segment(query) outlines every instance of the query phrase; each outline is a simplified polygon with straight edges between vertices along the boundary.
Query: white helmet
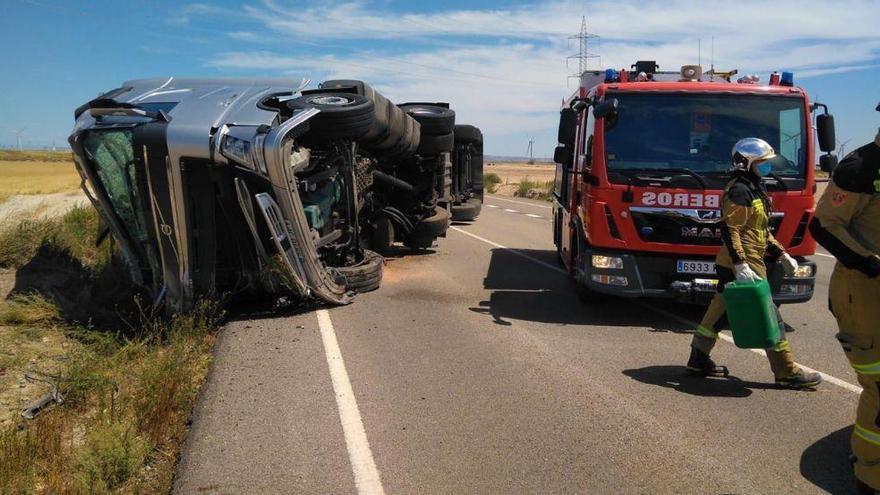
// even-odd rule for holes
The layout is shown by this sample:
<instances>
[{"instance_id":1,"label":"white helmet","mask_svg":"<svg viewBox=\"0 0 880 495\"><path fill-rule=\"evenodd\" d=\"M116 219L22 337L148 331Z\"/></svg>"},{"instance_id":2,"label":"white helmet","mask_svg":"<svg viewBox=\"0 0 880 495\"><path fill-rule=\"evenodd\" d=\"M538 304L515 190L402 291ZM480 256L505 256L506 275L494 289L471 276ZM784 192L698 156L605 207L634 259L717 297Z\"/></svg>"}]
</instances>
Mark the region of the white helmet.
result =
<instances>
[{"instance_id":1,"label":"white helmet","mask_svg":"<svg viewBox=\"0 0 880 495\"><path fill-rule=\"evenodd\" d=\"M749 171L753 164L763 162L775 158L776 154L772 146L764 140L757 138L751 137L739 140L734 146L732 150L732 165L735 170Z\"/></svg>"}]
</instances>

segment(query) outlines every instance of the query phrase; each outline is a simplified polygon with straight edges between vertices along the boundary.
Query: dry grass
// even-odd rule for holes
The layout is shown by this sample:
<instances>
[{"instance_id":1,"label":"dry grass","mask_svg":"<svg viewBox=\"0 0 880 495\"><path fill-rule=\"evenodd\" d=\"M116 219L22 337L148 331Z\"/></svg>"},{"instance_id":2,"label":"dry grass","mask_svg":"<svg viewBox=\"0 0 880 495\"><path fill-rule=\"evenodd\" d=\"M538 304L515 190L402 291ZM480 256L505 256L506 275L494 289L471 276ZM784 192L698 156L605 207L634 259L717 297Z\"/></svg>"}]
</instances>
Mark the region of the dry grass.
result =
<instances>
[{"instance_id":1,"label":"dry grass","mask_svg":"<svg viewBox=\"0 0 880 495\"><path fill-rule=\"evenodd\" d=\"M25 150L21 151L4 149L0 151L0 161L27 162L64 162L73 163L72 151L59 151L55 152L43 150Z\"/></svg>"},{"instance_id":2,"label":"dry grass","mask_svg":"<svg viewBox=\"0 0 880 495\"><path fill-rule=\"evenodd\" d=\"M555 184L554 180L544 181L536 181L532 180L528 177L525 177L520 180L514 193L514 196L528 198L546 200L550 200L552 196L552 192Z\"/></svg>"},{"instance_id":3,"label":"dry grass","mask_svg":"<svg viewBox=\"0 0 880 495\"><path fill-rule=\"evenodd\" d=\"M68 160L63 162L37 161L10 161L0 160L0 202L15 194L48 194L75 190L79 188L80 178L68 156Z\"/></svg>"},{"instance_id":4,"label":"dry grass","mask_svg":"<svg viewBox=\"0 0 880 495\"><path fill-rule=\"evenodd\" d=\"M13 294L0 304L0 405L16 409L0 415L17 419L0 423L0 493L168 493L180 445L185 437L187 420L207 372L220 312L216 305L204 302L195 311L166 320L151 318L130 298L125 316L114 326L93 327L71 317L75 310L95 314L104 309L101 281L124 278L106 246L94 247L97 219L95 212L82 207L59 219L29 222L0 233L0 248L11 241L15 247L0 252L3 264L16 270L16 284L28 278L30 269L64 261L63 270L36 271L38 289L46 273L57 278L48 287L60 289ZM11 400L25 392L31 401L55 386L64 397L64 404L51 407L29 422L16 417L23 400Z\"/></svg>"}]
</instances>

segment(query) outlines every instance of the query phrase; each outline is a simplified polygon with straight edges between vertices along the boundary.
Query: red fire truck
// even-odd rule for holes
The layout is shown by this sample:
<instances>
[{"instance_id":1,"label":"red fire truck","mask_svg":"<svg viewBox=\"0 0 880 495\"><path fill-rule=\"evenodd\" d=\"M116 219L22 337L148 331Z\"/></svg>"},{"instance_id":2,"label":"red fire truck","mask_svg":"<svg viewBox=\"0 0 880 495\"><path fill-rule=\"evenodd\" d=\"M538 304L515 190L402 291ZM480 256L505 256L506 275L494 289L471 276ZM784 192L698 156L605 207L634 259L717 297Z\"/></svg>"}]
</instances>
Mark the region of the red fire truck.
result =
<instances>
[{"instance_id":1,"label":"red fire truck","mask_svg":"<svg viewBox=\"0 0 880 495\"><path fill-rule=\"evenodd\" d=\"M793 85L792 73L772 74L768 84L759 84L757 75L731 80L737 71L704 73L699 66L685 66L677 72L659 72L654 61L639 61L628 71L588 71L582 75L579 89L564 102L560 117L554 206L553 237L561 263L568 268L587 298L607 294L631 297L661 297L704 303L716 290L714 258L721 244L721 195L730 175L731 148L738 139L756 136L769 142L779 154L765 183L772 201L771 231L800 265L793 276L788 278L777 264L768 263L768 277L776 303L804 302L812 298L816 265L804 257L815 254L815 244L807 228L814 210L815 175L814 136L811 114L821 108L825 111L815 118L823 170L834 167L834 123L824 104L811 104L805 91Z\"/></svg>"}]
</instances>

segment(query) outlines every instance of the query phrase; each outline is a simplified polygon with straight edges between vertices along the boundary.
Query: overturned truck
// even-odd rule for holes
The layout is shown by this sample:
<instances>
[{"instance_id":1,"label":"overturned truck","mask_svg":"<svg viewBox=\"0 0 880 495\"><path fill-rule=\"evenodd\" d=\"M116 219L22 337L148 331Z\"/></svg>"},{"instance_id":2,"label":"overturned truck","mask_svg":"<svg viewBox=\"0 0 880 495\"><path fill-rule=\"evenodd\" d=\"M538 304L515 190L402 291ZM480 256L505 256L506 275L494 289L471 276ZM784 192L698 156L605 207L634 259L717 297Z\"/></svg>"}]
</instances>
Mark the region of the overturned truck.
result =
<instances>
[{"instance_id":1,"label":"overturned truck","mask_svg":"<svg viewBox=\"0 0 880 495\"><path fill-rule=\"evenodd\" d=\"M395 105L362 81L344 80L325 81L316 89L306 89L305 81L272 80L170 79L131 80L76 109L74 130L69 139L86 192L118 244L135 281L170 312L187 309L200 297L221 294L258 296L287 294L339 304L349 303L353 293L376 289L382 280L383 254L398 242L412 249L429 248L437 237L445 236L452 213L482 200L482 143L482 136L475 127L462 134L449 104L415 103Z\"/></svg>"}]
</instances>

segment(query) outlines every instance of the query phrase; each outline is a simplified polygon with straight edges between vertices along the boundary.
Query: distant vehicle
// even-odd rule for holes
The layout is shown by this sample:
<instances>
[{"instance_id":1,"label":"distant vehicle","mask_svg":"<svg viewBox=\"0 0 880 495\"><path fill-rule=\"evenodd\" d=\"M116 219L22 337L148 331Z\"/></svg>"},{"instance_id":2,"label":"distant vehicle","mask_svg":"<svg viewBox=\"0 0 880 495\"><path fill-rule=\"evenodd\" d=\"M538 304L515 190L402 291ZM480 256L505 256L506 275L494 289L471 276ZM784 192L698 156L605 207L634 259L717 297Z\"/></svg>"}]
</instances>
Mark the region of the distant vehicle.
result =
<instances>
[{"instance_id":1,"label":"distant vehicle","mask_svg":"<svg viewBox=\"0 0 880 495\"><path fill-rule=\"evenodd\" d=\"M305 89L305 80L165 79L131 80L76 109L76 125L69 139L91 200L117 241L134 279L171 312L188 308L201 296L222 293L237 295L289 294L339 304L349 303L352 294L379 287L384 259L379 255L398 241L411 248L426 248L446 233L455 201L470 197L473 187L454 194L455 115L448 104L394 104L368 85L356 80L327 80L316 89ZM467 181L481 180L469 174Z\"/></svg>"},{"instance_id":2,"label":"distant vehicle","mask_svg":"<svg viewBox=\"0 0 880 495\"><path fill-rule=\"evenodd\" d=\"M773 205L769 228L801 265L793 277L784 277L781 269L771 269L769 277L776 303L804 302L812 298L816 268L814 263L804 258L815 253L815 243L807 229L814 207L814 148L810 113L821 107L826 111L816 119L823 169L830 170L837 161L830 153L835 145L833 121L824 104L811 105L805 91L793 85L791 73L773 74L769 85L758 85L755 75L730 82L736 71L704 74L700 66L683 66L680 72L659 72L654 61L641 61L633 65L633 71L588 71L582 75L579 89L564 102L559 123L559 146L555 149L556 172L553 237L560 260L576 279L586 298L607 294L629 297L663 297L703 303L714 294L716 285L714 258L721 243L721 196L729 177L732 144L743 137L759 137L771 143L779 154L766 181Z\"/></svg>"}]
</instances>

